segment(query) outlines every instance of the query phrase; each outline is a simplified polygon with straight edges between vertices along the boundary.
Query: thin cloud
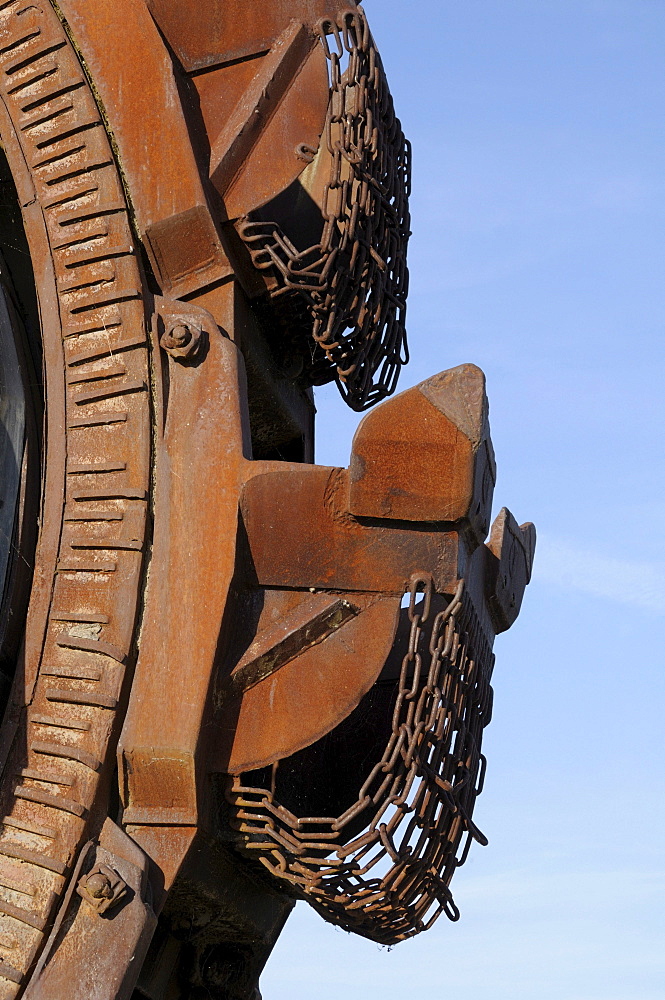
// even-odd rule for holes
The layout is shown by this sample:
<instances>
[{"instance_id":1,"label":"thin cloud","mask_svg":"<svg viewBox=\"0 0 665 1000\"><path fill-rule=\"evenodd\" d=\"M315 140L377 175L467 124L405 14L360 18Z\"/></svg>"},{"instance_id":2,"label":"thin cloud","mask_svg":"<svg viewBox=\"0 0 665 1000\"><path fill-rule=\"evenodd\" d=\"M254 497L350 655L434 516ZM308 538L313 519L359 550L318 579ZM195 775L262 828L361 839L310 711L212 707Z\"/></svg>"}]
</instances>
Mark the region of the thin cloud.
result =
<instances>
[{"instance_id":1,"label":"thin cloud","mask_svg":"<svg viewBox=\"0 0 665 1000\"><path fill-rule=\"evenodd\" d=\"M624 560L583 549L550 536L539 534L534 571L534 576L541 581L636 607L659 614L665 614L665 569L654 563Z\"/></svg>"}]
</instances>

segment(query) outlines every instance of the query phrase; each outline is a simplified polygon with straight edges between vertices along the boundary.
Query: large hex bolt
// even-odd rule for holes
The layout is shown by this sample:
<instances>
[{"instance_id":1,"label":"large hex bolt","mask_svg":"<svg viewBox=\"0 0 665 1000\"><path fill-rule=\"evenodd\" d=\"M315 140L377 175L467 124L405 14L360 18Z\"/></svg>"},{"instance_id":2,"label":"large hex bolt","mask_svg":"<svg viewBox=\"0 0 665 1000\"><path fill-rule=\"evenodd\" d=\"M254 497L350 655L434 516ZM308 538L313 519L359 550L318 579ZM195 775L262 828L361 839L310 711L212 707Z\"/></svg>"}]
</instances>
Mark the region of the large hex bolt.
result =
<instances>
[{"instance_id":1,"label":"large hex bolt","mask_svg":"<svg viewBox=\"0 0 665 1000\"><path fill-rule=\"evenodd\" d=\"M160 339L160 345L171 357L183 360L194 360L199 353L203 345L202 330L178 317L172 324L168 324Z\"/></svg>"},{"instance_id":2,"label":"large hex bolt","mask_svg":"<svg viewBox=\"0 0 665 1000\"><path fill-rule=\"evenodd\" d=\"M127 893L128 887L124 880L109 866L101 864L94 868L80 879L77 885L77 891L80 896L102 915L117 905Z\"/></svg>"},{"instance_id":3,"label":"large hex bolt","mask_svg":"<svg viewBox=\"0 0 665 1000\"><path fill-rule=\"evenodd\" d=\"M88 876L85 882L85 888L87 893L95 899L110 899L113 894L110 878L101 872L96 872Z\"/></svg>"}]
</instances>

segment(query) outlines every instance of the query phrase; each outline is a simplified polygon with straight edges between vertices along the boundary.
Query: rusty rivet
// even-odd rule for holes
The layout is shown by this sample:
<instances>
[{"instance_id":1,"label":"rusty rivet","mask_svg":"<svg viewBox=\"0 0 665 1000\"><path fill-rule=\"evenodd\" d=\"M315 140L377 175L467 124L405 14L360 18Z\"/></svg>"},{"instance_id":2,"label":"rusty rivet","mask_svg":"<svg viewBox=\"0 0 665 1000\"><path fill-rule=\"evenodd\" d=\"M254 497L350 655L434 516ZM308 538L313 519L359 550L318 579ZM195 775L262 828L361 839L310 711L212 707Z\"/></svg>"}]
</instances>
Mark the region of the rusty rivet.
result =
<instances>
[{"instance_id":1,"label":"rusty rivet","mask_svg":"<svg viewBox=\"0 0 665 1000\"><path fill-rule=\"evenodd\" d=\"M190 360L196 357L203 345L203 340L201 330L190 324L182 321L176 321L164 331L160 339L161 347L171 356L177 359Z\"/></svg>"}]
</instances>

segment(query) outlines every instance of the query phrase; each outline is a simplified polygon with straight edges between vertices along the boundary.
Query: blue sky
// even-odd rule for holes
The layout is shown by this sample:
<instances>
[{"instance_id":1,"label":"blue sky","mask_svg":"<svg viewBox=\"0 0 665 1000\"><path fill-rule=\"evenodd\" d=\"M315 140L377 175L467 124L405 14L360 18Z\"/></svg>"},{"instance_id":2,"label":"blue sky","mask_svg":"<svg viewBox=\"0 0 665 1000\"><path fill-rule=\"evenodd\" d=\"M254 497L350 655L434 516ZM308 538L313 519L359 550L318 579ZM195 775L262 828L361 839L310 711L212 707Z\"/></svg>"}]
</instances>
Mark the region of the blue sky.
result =
<instances>
[{"instance_id":1,"label":"blue sky","mask_svg":"<svg viewBox=\"0 0 665 1000\"><path fill-rule=\"evenodd\" d=\"M399 385L403 389L436 372L471 360L487 373L492 429L499 471L495 500L540 531L534 577L516 627L496 642L495 717L486 734L489 774L475 816L491 845L475 849L452 885L463 918L455 926L443 919L428 933L389 952L328 926L303 903L296 908L261 980L264 1000L400 1000L417 992L439 1000L462 993L469 1000L658 1000L665 996L665 754L663 748L665 593L663 463L665 145L663 141L665 4L659 0L415 0L367 0L366 9L387 67L398 111L415 150L409 329L412 360ZM356 419L329 389L319 392L318 462L345 466Z\"/></svg>"}]
</instances>

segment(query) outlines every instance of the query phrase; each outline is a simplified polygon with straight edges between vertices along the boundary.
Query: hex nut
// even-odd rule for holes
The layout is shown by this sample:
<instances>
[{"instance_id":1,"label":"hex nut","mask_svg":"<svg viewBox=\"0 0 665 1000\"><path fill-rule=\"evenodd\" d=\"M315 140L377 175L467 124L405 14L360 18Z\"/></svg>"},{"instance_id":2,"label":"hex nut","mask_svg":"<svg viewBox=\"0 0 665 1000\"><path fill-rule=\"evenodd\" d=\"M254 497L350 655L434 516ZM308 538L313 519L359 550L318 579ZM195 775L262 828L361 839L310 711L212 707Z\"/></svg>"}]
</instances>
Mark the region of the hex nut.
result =
<instances>
[{"instance_id":1,"label":"hex nut","mask_svg":"<svg viewBox=\"0 0 665 1000\"><path fill-rule=\"evenodd\" d=\"M77 893L99 913L103 914L115 907L127 894L128 886L115 870L106 865L101 864L96 866L79 880L77 887Z\"/></svg>"},{"instance_id":2,"label":"hex nut","mask_svg":"<svg viewBox=\"0 0 665 1000\"><path fill-rule=\"evenodd\" d=\"M186 322L181 319L177 319L165 330L160 339L160 346L172 357L179 360L193 360L199 353L203 346L203 340L202 331L191 324Z\"/></svg>"},{"instance_id":3,"label":"hex nut","mask_svg":"<svg viewBox=\"0 0 665 1000\"><path fill-rule=\"evenodd\" d=\"M113 894L111 883L109 878L101 872L95 872L88 876L85 882L85 889L88 894L97 899L111 898Z\"/></svg>"}]
</instances>

